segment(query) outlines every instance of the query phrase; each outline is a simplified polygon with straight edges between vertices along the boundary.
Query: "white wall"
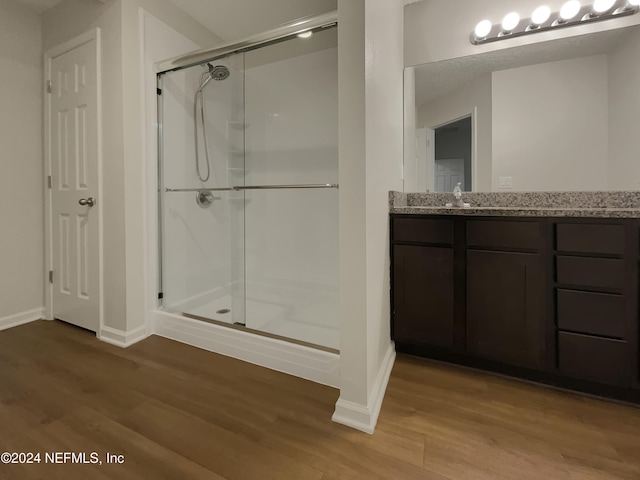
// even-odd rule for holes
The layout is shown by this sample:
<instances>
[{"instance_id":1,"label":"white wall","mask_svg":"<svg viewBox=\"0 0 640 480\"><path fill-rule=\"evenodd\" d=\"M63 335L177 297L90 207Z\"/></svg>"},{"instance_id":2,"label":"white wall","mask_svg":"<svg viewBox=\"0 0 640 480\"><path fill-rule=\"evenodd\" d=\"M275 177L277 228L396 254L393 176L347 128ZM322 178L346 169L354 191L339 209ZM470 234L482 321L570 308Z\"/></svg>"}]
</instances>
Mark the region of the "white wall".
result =
<instances>
[{"instance_id":1,"label":"white wall","mask_svg":"<svg viewBox=\"0 0 640 480\"><path fill-rule=\"evenodd\" d=\"M390 334L389 279L388 191L402 189L403 95L402 60L403 28L403 7L400 1L378 0L340 0L338 4L339 22L339 78L340 232L340 289L341 387L334 420L372 433L376 422L394 355Z\"/></svg>"},{"instance_id":2,"label":"white wall","mask_svg":"<svg viewBox=\"0 0 640 480\"><path fill-rule=\"evenodd\" d=\"M513 177L513 191L538 191L607 190L608 119L608 80L607 57L603 55L592 56L495 72L492 81L493 115L493 191L499 190L499 177Z\"/></svg>"},{"instance_id":3,"label":"white wall","mask_svg":"<svg viewBox=\"0 0 640 480\"><path fill-rule=\"evenodd\" d=\"M3 173L0 177L0 222L3 226L0 240L0 329L18 321L41 318L44 300L43 293L44 278L43 175L43 154L42 145L43 105L41 28L39 16L11 0L0 0L0 69L2 76L0 94L0 142L2 146L2 165Z\"/></svg>"},{"instance_id":4,"label":"white wall","mask_svg":"<svg viewBox=\"0 0 640 480\"><path fill-rule=\"evenodd\" d=\"M424 127L432 128L468 115L476 110L476 140L477 144L476 157L476 166L477 177L475 181L475 191L491 191L492 150L492 88L491 75L485 75L456 90L419 107L417 114L417 128Z\"/></svg>"},{"instance_id":5,"label":"white wall","mask_svg":"<svg viewBox=\"0 0 640 480\"><path fill-rule=\"evenodd\" d=\"M640 15L634 15L610 21L596 22L590 24L544 32L481 45L470 44L470 35L479 21L488 19L495 24L500 23L505 15L516 8L522 17L529 17L535 8L542 3L538 0L518 0L518 2L507 2L503 0L486 0L480 1L458 0L425 0L407 6L405 10L405 65L416 65L523 45L599 31L603 31L640 23ZM558 11L566 0L547 0L546 4L554 11Z\"/></svg>"},{"instance_id":6,"label":"white wall","mask_svg":"<svg viewBox=\"0 0 640 480\"><path fill-rule=\"evenodd\" d=\"M609 134L608 171L609 189L620 190L640 190L640 144L637 127L640 114L640 96L637 89L640 84L640 31L636 31L617 48L608 55L609 79Z\"/></svg>"},{"instance_id":7,"label":"white wall","mask_svg":"<svg viewBox=\"0 0 640 480\"><path fill-rule=\"evenodd\" d=\"M368 376L370 399L373 394L381 403L385 388L379 382L386 382L385 368L390 367L388 354L394 349L390 338L390 276L388 191L402 189L403 123L403 78L402 71L403 31L403 2L396 0L367 0L365 15L366 71L366 147L367 257L367 313L368 321L367 338L369 346L367 357L369 368Z\"/></svg>"}]
</instances>

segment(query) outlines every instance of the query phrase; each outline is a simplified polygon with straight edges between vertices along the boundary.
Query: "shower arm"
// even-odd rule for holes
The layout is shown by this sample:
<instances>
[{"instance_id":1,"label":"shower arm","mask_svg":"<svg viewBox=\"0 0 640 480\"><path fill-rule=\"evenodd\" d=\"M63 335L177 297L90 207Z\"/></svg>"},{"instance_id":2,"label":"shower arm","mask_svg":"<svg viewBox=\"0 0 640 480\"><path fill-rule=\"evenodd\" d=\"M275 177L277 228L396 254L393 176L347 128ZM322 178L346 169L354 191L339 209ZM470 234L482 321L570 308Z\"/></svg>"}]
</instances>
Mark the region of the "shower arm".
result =
<instances>
[{"instance_id":1,"label":"shower arm","mask_svg":"<svg viewBox=\"0 0 640 480\"><path fill-rule=\"evenodd\" d=\"M289 185L269 185L247 186L240 186L216 188L178 188L180 189L165 188L165 192L169 193L176 192L186 192L209 191L231 191L254 190L283 189L339 189L339 184L293 184Z\"/></svg>"}]
</instances>

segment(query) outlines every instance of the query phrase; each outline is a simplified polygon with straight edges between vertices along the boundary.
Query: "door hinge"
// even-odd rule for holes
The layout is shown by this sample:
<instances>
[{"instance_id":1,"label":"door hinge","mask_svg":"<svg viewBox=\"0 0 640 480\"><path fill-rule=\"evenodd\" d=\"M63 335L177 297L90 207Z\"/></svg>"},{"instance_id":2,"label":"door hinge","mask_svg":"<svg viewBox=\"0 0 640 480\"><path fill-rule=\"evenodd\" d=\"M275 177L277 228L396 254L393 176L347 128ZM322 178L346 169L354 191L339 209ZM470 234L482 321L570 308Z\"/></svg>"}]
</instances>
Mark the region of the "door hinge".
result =
<instances>
[{"instance_id":1,"label":"door hinge","mask_svg":"<svg viewBox=\"0 0 640 480\"><path fill-rule=\"evenodd\" d=\"M159 292L158 295L158 299L161 300L164 298L163 292Z\"/></svg>"},{"instance_id":2,"label":"door hinge","mask_svg":"<svg viewBox=\"0 0 640 480\"><path fill-rule=\"evenodd\" d=\"M49 189L52 189L52 177L50 174L47 178L47 185Z\"/></svg>"},{"instance_id":3,"label":"door hinge","mask_svg":"<svg viewBox=\"0 0 640 480\"><path fill-rule=\"evenodd\" d=\"M53 284L54 282L54 273L52 269L50 272L49 270L49 283Z\"/></svg>"},{"instance_id":4,"label":"door hinge","mask_svg":"<svg viewBox=\"0 0 640 480\"><path fill-rule=\"evenodd\" d=\"M46 87L47 93L52 93L52 84L51 80L47 80Z\"/></svg>"},{"instance_id":5,"label":"door hinge","mask_svg":"<svg viewBox=\"0 0 640 480\"><path fill-rule=\"evenodd\" d=\"M157 95L162 95L162 90L161 88L157 88Z\"/></svg>"}]
</instances>

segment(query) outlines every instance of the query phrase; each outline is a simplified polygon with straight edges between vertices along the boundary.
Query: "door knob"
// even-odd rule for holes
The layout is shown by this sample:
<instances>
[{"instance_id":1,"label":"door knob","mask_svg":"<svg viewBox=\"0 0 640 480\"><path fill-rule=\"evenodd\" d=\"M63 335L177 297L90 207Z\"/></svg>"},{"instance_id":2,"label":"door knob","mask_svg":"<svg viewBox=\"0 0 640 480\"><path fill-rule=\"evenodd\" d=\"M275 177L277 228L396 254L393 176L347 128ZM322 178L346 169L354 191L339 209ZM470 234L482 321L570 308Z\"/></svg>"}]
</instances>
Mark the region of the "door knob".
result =
<instances>
[{"instance_id":1,"label":"door knob","mask_svg":"<svg viewBox=\"0 0 640 480\"><path fill-rule=\"evenodd\" d=\"M95 199L92 197L90 197L86 199L81 199L79 200L79 204L82 206L86 206L93 207L95 204Z\"/></svg>"}]
</instances>

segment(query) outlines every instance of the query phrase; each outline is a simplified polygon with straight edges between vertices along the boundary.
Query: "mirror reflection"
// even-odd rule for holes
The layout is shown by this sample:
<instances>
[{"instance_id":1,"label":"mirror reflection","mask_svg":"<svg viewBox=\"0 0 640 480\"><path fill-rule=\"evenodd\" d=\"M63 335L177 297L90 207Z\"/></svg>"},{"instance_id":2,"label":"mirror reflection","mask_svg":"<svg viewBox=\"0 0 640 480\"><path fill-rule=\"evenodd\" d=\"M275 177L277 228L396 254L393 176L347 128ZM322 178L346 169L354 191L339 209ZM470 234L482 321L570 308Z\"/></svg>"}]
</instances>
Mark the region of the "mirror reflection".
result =
<instances>
[{"instance_id":1,"label":"mirror reflection","mask_svg":"<svg viewBox=\"0 0 640 480\"><path fill-rule=\"evenodd\" d=\"M458 182L465 191L583 191L638 190L640 186L640 121L640 27L635 26L507 49L407 68L405 72L406 124L404 176L406 192L451 192Z\"/></svg>"}]
</instances>

